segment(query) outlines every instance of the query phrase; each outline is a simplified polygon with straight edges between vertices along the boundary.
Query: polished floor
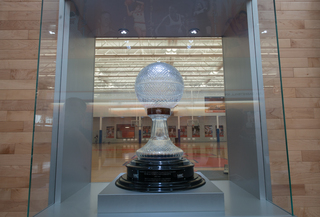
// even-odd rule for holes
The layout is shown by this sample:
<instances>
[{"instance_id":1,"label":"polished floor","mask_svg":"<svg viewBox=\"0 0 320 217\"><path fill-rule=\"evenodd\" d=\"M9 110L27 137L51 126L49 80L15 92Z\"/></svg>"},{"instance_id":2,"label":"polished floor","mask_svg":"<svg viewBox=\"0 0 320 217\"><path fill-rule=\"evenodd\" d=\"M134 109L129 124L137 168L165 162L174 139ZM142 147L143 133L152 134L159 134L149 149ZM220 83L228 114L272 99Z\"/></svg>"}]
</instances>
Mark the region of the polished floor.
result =
<instances>
[{"instance_id":1,"label":"polished floor","mask_svg":"<svg viewBox=\"0 0 320 217\"><path fill-rule=\"evenodd\" d=\"M93 144L92 151L92 171L91 182L110 182L121 173L126 172L126 165L132 160L136 158L135 152L145 144L140 145L137 143L114 143L112 144ZM179 147L184 151L184 157L191 161L195 166L195 171L203 172L208 177L214 177L212 179L222 180L228 177L223 175L224 166L228 163L227 142L213 142L203 143L199 142L197 143L181 143L180 145L176 144ZM219 172L219 174L215 173Z\"/></svg>"}]
</instances>

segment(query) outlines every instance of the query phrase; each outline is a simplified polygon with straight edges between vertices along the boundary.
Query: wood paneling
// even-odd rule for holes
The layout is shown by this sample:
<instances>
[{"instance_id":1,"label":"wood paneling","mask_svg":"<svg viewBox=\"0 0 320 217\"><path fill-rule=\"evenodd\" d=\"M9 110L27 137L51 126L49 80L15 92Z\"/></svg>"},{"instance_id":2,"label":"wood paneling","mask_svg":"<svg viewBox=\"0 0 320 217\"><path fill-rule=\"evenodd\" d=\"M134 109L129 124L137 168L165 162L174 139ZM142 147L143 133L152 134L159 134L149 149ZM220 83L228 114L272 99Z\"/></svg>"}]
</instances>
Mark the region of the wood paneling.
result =
<instances>
[{"instance_id":1,"label":"wood paneling","mask_svg":"<svg viewBox=\"0 0 320 217\"><path fill-rule=\"evenodd\" d=\"M0 69L36 69L37 60L0 60Z\"/></svg>"},{"instance_id":2,"label":"wood paneling","mask_svg":"<svg viewBox=\"0 0 320 217\"><path fill-rule=\"evenodd\" d=\"M291 47L294 48L316 48L320 47L320 39L291 39Z\"/></svg>"},{"instance_id":3,"label":"wood paneling","mask_svg":"<svg viewBox=\"0 0 320 217\"><path fill-rule=\"evenodd\" d=\"M33 1L25 2L7 2L4 1L0 2L0 11L5 11L7 12L12 11L16 12L17 11L26 11L31 12L29 11L34 11L39 13L39 12L41 9L41 2L31 2Z\"/></svg>"},{"instance_id":4,"label":"wood paneling","mask_svg":"<svg viewBox=\"0 0 320 217\"><path fill-rule=\"evenodd\" d=\"M35 82L34 80L9 80L7 81L4 80L0 81L0 90L6 90L10 89L17 90L17 89L28 90L26 89L34 90ZM7 91L7 93L10 93L10 91Z\"/></svg>"},{"instance_id":5,"label":"wood paneling","mask_svg":"<svg viewBox=\"0 0 320 217\"><path fill-rule=\"evenodd\" d=\"M24 89L21 87L22 90L16 90L21 88L18 88L12 90L8 90L11 88L9 88L6 90L1 90L1 87L0 90L0 100L22 100L29 99L27 100L34 99L35 97L35 91L30 88L30 84L31 84L35 83L33 81L28 84L28 82L25 84L21 86L24 86L26 89L27 87L32 90L28 90ZM19 83L23 83L22 81Z\"/></svg>"},{"instance_id":6,"label":"wood paneling","mask_svg":"<svg viewBox=\"0 0 320 217\"><path fill-rule=\"evenodd\" d=\"M0 49L3 50L20 50L18 51L25 50L37 50L38 46L38 40L16 40L8 39L6 40L0 40Z\"/></svg>"},{"instance_id":7,"label":"wood paneling","mask_svg":"<svg viewBox=\"0 0 320 217\"><path fill-rule=\"evenodd\" d=\"M0 168L0 172L2 176L11 177L27 177L29 175L30 171L30 169L29 165L27 166L1 166Z\"/></svg>"},{"instance_id":8,"label":"wood paneling","mask_svg":"<svg viewBox=\"0 0 320 217\"><path fill-rule=\"evenodd\" d=\"M27 70L25 69L12 69L14 70L10 70L10 79L13 80L35 80L36 78L36 73L37 73L36 69Z\"/></svg>"},{"instance_id":9,"label":"wood paneling","mask_svg":"<svg viewBox=\"0 0 320 217\"><path fill-rule=\"evenodd\" d=\"M289 153L295 152L295 156L290 155L290 161L293 195L293 202L295 213L298 217L318 217L320 212L320 125L320 57L320 2L317 0L275 0L281 6L277 8L278 21L282 25L278 25L279 33L279 38L284 41L290 41L290 46L286 46L280 47L280 54L282 65L282 71L293 71L293 75L289 77L283 74L283 86L290 89L290 94L285 94L285 111L286 111ZM281 162L271 162L273 168L277 170L284 169L285 165ZM276 122L268 120L269 126L282 126ZM275 118L271 114L267 118ZM294 61L302 61L297 63ZM300 158L295 157L300 155Z\"/></svg>"},{"instance_id":10,"label":"wood paneling","mask_svg":"<svg viewBox=\"0 0 320 217\"><path fill-rule=\"evenodd\" d=\"M3 20L5 21L0 21L0 29L3 30L39 30L40 28L39 22L38 21L20 20Z\"/></svg>"},{"instance_id":11,"label":"wood paneling","mask_svg":"<svg viewBox=\"0 0 320 217\"><path fill-rule=\"evenodd\" d=\"M0 121L5 121L7 118L7 111L0 111Z\"/></svg>"},{"instance_id":12,"label":"wood paneling","mask_svg":"<svg viewBox=\"0 0 320 217\"><path fill-rule=\"evenodd\" d=\"M302 87L308 87L313 88L320 87L320 78L283 78L283 86L286 87L291 87L295 88Z\"/></svg>"},{"instance_id":13,"label":"wood paneling","mask_svg":"<svg viewBox=\"0 0 320 217\"><path fill-rule=\"evenodd\" d=\"M302 77L319 78L320 76L320 68L295 68L294 71L294 77Z\"/></svg>"},{"instance_id":14,"label":"wood paneling","mask_svg":"<svg viewBox=\"0 0 320 217\"><path fill-rule=\"evenodd\" d=\"M288 146L289 150L320 150L320 144L318 140L295 140L292 139L288 140Z\"/></svg>"},{"instance_id":15,"label":"wood paneling","mask_svg":"<svg viewBox=\"0 0 320 217\"><path fill-rule=\"evenodd\" d=\"M302 161L307 162L319 162L320 156L320 150L303 150L302 153Z\"/></svg>"},{"instance_id":16,"label":"wood paneling","mask_svg":"<svg viewBox=\"0 0 320 217\"><path fill-rule=\"evenodd\" d=\"M0 147L0 154L13 154L16 152L14 152L15 150L15 146L12 144L1 144ZM0 170L1 172L1 167Z\"/></svg>"},{"instance_id":17,"label":"wood paneling","mask_svg":"<svg viewBox=\"0 0 320 217\"><path fill-rule=\"evenodd\" d=\"M23 177L17 176L19 177L12 177L0 176L0 188L28 188L29 186L29 177L27 176ZM27 202L26 200L25 202ZM27 201L27 198L26 199Z\"/></svg>"},{"instance_id":18,"label":"wood paneling","mask_svg":"<svg viewBox=\"0 0 320 217\"><path fill-rule=\"evenodd\" d=\"M0 216L20 217L26 216L27 208L28 193L30 169L32 132L30 126L33 121L33 114L35 93L37 60L40 23L41 1L37 0L21 0L17 1L5 0L0 2L0 139Z\"/></svg>"},{"instance_id":19,"label":"wood paneling","mask_svg":"<svg viewBox=\"0 0 320 217\"><path fill-rule=\"evenodd\" d=\"M320 119L320 108L315 108L314 111L314 118L319 119Z\"/></svg>"},{"instance_id":20,"label":"wood paneling","mask_svg":"<svg viewBox=\"0 0 320 217\"><path fill-rule=\"evenodd\" d=\"M311 58L310 56L308 59L308 66L311 67L320 67L320 58L316 57Z\"/></svg>"},{"instance_id":21,"label":"wood paneling","mask_svg":"<svg viewBox=\"0 0 320 217\"><path fill-rule=\"evenodd\" d=\"M26 154L30 155L31 153L31 142L29 143L15 143L15 154Z\"/></svg>"},{"instance_id":22,"label":"wood paneling","mask_svg":"<svg viewBox=\"0 0 320 217\"><path fill-rule=\"evenodd\" d=\"M320 98L320 88L296 88L296 97L302 98L306 97L307 98Z\"/></svg>"},{"instance_id":23,"label":"wood paneling","mask_svg":"<svg viewBox=\"0 0 320 217\"><path fill-rule=\"evenodd\" d=\"M320 3L318 2L281 2L281 11L320 11ZM301 21L303 21L302 19Z\"/></svg>"},{"instance_id":24,"label":"wood paneling","mask_svg":"<svg viewBox=\"0 0 320 217\"><path fill-rule=\"evenodd\" d=\"M23 132L24 126L24 122L20 121L13 122L5 121L0 121L0 132Z\"/></svg>"},{"instance_id":25,"label":"wood paneling","mask_svg":"<svg viewBox=\"0 0 320 217\"><path fill-rule=\"evenodd\" d=\"M0 30L0 40L9 39L13 40L22 39L28 39L28 30Z\"/></svg>"},{"instance_id":26,"label":"wood paneling","mask_svg":"<svg viewBox=\"0 0 320 217\"><path fill-rule=\"evenodd\" d=\"M320 194L320 184L305 184L306 195L309 195L316 196Z\"/></svg>"},{"instance_id":27,"label":"wood paneling","mask_svg":"<svg viewBox=\"0 0 320 217\"><path fill-rule=\"evenodd\" d=\"M320 124L319 120L315 119L288 119L286 123L287 128L294 129L315 129L320 128Z\"/></svg>"}]
</instances>

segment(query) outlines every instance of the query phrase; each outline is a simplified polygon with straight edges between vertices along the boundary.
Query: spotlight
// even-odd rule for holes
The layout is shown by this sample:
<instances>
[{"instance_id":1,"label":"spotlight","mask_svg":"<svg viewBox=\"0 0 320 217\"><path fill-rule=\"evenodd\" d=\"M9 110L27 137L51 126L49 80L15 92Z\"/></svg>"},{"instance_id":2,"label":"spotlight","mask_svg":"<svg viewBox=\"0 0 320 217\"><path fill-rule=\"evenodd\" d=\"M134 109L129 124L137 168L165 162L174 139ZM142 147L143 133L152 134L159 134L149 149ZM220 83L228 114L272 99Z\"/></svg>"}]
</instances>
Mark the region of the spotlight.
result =
<instances>
[{"instance_id":1,"label":"spotlight","mask_svg":"<svg viewBox=\"0 0 320 217\"><path fill-rule=\"evenodd\" d=\"M194 35L198 34L200 30L196 28L193 28L189 30L189 33Z\"/></svg>"},{"instance_id":2,"label":"spotlight","mask_svg":"<svg viewBox=\"0 0 320 217\"><path fill-rule=\"evenodd\" d=\"M129 30L127 29L121 28L118 30L121 35L127 35L129 32Z\"/></svg>"}]
</instances>

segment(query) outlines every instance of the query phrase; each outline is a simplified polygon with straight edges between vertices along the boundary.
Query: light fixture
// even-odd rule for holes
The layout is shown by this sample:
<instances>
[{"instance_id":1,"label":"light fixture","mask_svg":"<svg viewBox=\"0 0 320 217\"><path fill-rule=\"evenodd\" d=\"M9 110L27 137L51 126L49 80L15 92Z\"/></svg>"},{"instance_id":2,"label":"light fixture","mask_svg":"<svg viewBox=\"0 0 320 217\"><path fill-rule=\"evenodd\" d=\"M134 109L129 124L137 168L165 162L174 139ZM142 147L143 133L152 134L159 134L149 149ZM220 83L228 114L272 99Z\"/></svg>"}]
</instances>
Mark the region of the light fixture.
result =
<instances>
[{"instance_id":1,"label":"light fixture","mask_svg":"<svg viewBox=\"0 0 320 217\"><path fill-rule=\"evenodd\" d=\"M129 32L129 30L124 28L121 28L118 30L121 35L127 35Z\"/></svg>"},{"instance_id":2,"label":"light fixture","mask_svg":"<svg viewBox=\"0 0 320 217\"><path fill-rule=\"evenodd\" d=\"M198 34L200 30L196 28L193 28L189 30L189 33L194 35Z\"/></svg>"}]
</instances>

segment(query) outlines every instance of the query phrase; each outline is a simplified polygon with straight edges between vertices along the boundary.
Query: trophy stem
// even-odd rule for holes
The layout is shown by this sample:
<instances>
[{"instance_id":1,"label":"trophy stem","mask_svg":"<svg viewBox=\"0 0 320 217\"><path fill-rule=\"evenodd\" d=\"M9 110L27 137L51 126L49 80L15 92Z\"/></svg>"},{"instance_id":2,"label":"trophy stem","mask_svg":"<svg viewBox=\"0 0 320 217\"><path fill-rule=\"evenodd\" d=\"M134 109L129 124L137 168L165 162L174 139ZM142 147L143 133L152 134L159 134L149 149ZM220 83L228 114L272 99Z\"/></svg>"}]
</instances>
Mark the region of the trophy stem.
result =
<instances>
[{"instance_id":1,"label":"trophy stem","mask_svg":"<svg viewBox=\"0 0 320 217\"><path fill-rule=\"evenodd\" d=\"M166 108L150 108L147 112L148 116L152 119L152 126L151 137L146 145L142 148L138 149L136 153L139 159L148 159L152 160L167 159L180 159L183 155L183 150L175 146L171 141L169 137L168 131L167 120L171 113L171 110Z\"/></svg>"},{"instance_id":2,"label":"trophy stem","mask_svg":"<svg viewBox=\"0 0 320 217\"><path fill-rule=\"evenodd\" d=\"M167 118L169 118L165 115L152 115L152 124L151 139L154 140L169 140L168 128L167 123Z\"/></svg>"}]
</instances>

